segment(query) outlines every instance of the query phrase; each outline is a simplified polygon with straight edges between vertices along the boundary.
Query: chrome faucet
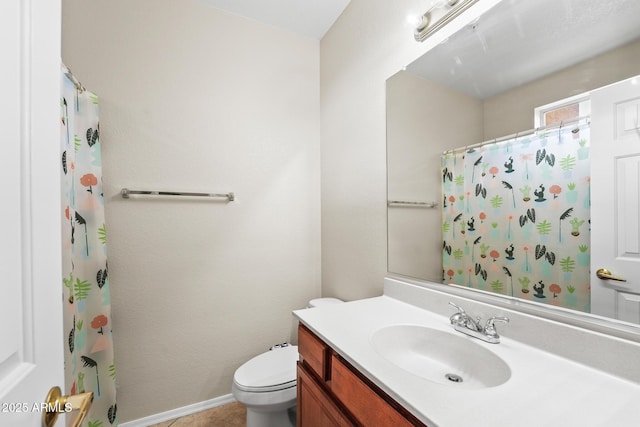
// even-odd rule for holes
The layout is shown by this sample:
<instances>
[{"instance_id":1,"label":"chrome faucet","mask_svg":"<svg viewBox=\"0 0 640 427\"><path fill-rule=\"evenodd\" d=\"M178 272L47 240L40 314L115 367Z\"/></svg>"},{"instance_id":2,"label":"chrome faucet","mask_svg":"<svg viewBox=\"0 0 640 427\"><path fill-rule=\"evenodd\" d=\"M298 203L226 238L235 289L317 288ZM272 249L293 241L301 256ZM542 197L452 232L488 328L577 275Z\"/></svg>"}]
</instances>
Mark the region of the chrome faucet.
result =
<instances>
[{"instance_id":1,"label":"chrome faucet","mask_svg":"<svg viewBox=\"0 0 640 427\"><path fill-rule=\"evenodd\" d=\"M449 305L450 305L457 309L457 312L450 317L450 321L455 330L468 335L482 340L489 343L500 343L500 338L495 327L495 322L498 321L508 323L510 318L493 316L486 321L485 326L481 326L481 318L477 316L475 320L461 307L449 301Z\"/></svg>"}]
</instances>

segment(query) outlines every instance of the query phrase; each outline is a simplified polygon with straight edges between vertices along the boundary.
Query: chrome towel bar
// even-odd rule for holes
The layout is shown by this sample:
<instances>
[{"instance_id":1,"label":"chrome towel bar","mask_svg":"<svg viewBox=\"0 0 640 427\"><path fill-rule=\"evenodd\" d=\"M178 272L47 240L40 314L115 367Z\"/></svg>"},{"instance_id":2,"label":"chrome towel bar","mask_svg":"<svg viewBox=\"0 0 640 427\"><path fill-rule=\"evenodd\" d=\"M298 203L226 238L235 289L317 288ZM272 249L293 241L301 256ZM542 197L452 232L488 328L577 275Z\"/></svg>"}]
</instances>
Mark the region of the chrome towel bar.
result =
<instances>
[{"instance_id":1,"label":"chrome towel bar","mask_svg":"<svg viewBox=\"0 0 640 427\"><path fill-rule=\"evenodd\" d=\"M404 201L390 200L387 202L387 206L391 207L392 206L404 206L411 207L430 208L434 208L438 207L438 203L436 202L424 202Z\"/></svg>"},{"instance_id":2,"label":"chrome towel bar","mask_svg":"<svg viewBox=\"0 0 640 427\"><path fill-rule=\"evenodd\" d=\"M121 196L126 199L130 198L130 195L140 195L163 196L175 196L198 197L221 198L225 198L229 201L234 201L235 197L233 192L222 194L211 193L189 192L167 191L136 190L131 190L127 188L121 188Z\"/></svg>"}]
</instances>

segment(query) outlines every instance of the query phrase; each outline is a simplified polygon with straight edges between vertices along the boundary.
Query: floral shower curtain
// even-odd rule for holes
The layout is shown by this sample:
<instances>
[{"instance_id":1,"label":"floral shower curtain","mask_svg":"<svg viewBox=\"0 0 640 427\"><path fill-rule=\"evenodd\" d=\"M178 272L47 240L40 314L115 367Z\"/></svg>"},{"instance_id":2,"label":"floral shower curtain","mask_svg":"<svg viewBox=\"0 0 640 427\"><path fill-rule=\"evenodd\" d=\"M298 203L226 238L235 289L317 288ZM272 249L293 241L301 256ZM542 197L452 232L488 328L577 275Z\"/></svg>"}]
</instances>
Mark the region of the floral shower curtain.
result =
<instances>
[{"instance_id":1,"label":"floral shower curtain","mask_svg":"<svg viewBox=\"0 0 640 427\"><path fill-rule=\"evenodd\" d=\"M116 426L115 373L111 324L110 296L106 250L107 237L104 219L104 201L102 191L101 155L98 114L98 97L90 92L77 89L63 69L62 78L61 119L62 217L62 249L63 273L65 349L65 372L66 394L74 394L93 391L94 400L84 425L91 427Z\"/></svg>"},{"instance_id":2,"label":"floral shower curtain","mask_svg":"<svg viewBox=\"0 0 640 427\"><path fill-rule=\"evenodd\" d=\"M577 125L564 127L442 156L443 198L443 277L445 282L589 312L590 308L590 180L589 147L590 135L588 121L582 120Z\"/></svg>"}]
</instances>

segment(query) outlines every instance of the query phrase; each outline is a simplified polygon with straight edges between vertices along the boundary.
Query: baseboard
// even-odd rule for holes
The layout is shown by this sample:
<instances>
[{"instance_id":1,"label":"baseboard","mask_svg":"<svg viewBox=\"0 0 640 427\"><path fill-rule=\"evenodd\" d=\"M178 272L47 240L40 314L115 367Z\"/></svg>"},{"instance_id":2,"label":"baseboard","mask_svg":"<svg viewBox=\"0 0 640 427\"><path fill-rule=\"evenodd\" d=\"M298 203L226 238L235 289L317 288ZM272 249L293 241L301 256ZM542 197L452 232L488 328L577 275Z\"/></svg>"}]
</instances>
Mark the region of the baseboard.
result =
<instances>
[{"instance_id":1,"label":"baseboard","mask_svg":"<svg viewBox=\"0 0 640 427\"><path fill-rule=\"evenodd\" d=\"M232 394L229 394L209 400L189 405L135 420L119 424L120 427L145 427L189 415L209 409L231 403L236 401Z\"/></svg>"}]
</instances>

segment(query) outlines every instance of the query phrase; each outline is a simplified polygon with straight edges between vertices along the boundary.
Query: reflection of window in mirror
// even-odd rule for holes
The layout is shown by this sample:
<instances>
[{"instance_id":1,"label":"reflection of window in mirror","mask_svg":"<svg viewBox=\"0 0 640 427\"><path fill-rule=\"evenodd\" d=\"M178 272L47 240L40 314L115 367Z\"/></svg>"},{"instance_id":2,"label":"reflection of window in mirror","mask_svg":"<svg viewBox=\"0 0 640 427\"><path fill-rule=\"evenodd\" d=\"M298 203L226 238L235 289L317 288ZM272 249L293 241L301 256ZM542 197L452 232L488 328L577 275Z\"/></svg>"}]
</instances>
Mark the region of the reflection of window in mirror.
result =
<instances>
[{"instance_id":1,"label":"reflection of window in mirror","mask_svg":"<svg viewBox=\"0 0 640 427\"><path fill-rule=\"evenodd\" d=\"M581 94L560 100L538 107L534 109L534 128L549 126L574 120L578 118L590 115L590 103L589 92Z\"/></svg>"}]
</instances>

